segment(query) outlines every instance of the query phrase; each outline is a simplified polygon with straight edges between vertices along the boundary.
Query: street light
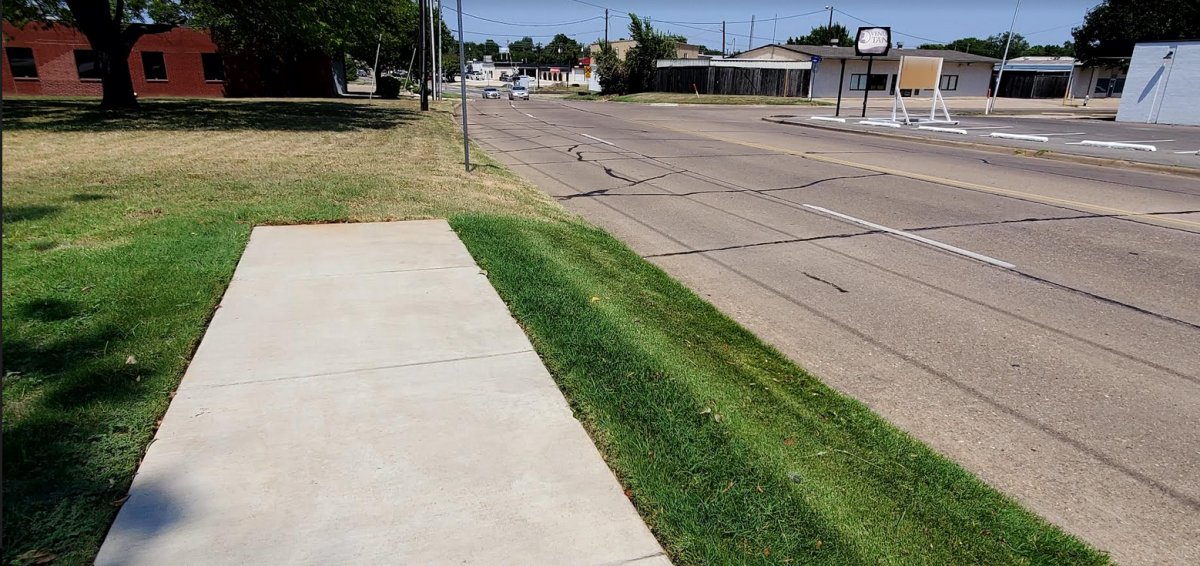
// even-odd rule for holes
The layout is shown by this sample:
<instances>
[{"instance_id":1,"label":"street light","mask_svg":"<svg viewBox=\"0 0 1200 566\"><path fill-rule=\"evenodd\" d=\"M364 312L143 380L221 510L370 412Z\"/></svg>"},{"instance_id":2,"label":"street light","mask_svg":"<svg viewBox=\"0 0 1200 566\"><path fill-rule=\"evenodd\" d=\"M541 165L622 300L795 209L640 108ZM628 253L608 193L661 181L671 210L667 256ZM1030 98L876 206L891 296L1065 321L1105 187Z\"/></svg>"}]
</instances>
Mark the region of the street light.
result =
<instances>
[{"instance_id":1,"label":"street light","mask_svg":"<svg viewBox=\"0 0 1200 566\"><path fill-rule=\"evenodd\" d=\"M829 22L827 28L828 32L833 35L832 27L833 11L833 6L827 4L824 8L829 11ZM839 42L837 37L833 36L830 41L830 46L837 46Z\"/></svg>"}]
</instances>

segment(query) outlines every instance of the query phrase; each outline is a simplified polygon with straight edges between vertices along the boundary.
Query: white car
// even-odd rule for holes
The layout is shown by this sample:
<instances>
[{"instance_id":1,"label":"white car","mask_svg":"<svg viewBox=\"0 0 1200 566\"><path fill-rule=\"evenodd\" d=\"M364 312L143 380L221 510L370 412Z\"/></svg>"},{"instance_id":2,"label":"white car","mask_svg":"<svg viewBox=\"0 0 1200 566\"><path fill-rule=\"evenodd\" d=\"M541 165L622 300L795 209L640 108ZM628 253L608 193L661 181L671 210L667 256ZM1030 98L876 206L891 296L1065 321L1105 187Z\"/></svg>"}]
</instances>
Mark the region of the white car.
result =
<instances>
[{"instance_id":1,"label":"white car","mask_svg":"<svg viewBox=\"0 0 1200 566\"><path fill-rule=\"evenodd\" d=\"M524 87L514 87L509 91L509 96L510 100L520 99L529 100L529 95L528 90Z\"/></svg>"}]
</instances>

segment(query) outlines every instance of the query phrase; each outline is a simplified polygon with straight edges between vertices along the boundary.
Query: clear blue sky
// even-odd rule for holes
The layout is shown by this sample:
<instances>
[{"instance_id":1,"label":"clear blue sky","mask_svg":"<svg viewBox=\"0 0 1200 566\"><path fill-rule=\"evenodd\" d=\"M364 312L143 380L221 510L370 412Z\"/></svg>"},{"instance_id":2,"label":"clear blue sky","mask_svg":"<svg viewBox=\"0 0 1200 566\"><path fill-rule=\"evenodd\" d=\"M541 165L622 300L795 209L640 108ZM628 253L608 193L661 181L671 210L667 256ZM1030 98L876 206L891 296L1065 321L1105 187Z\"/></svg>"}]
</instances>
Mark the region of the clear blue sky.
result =
<instances>
[{"instance_id":1,"label":"clear blue sky","mask_svg":"<svg viewBox=\"0 0 1200 566\"><path fill-rule=\"evenodd\" d=\"M745 49L750 38L750 16L757 16L752 38L754 47L770 43L773 32L777 42L808 32L814 26L827 24L829 15L824 2L802 2L778 0L657 0L463 0L464 26L468 42L493 38L501 44L528 35L540 42L547 42L555 33L564 33L585 44L603 36L605 7L610 8L610 40L627 36L628 11L651 17L655 28L686 36L690 42L718 49L721 42L720 21L727 20L727 39L731 50L735 39L739 50ZM969 1L931 0L847 0L834 3L834 22L844 24L852 31L864 23L856 18L893 28L893 40L911 47L934 40L944 42L971 36L982 38L1008 30L1016 0ZM1060 44L1071 39L1070 31L1099 0L1026 0L1022 5L1015 29L1033 44ZM455 0L442 0L448 25L455 30Z\"/></svg>"}]
</instances>

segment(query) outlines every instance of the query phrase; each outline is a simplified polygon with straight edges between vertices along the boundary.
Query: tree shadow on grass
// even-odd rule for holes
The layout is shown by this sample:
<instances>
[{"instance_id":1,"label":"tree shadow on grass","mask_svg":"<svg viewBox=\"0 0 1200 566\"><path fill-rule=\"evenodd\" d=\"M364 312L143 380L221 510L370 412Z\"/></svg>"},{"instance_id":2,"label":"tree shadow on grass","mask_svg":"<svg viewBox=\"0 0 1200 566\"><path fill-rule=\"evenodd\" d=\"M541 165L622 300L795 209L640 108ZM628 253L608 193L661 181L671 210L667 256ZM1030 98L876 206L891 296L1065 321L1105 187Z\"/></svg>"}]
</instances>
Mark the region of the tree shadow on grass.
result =
<instances>
[{"instance_id":1,"label":"tree shadow on grass","mask_svg":"<svg viewBox=\"0 0 1200 566\"><path fill-rule=\"evenodd\" d=\"M10 223L33 220L38 220L55 214L61 210L61 207L52 205L17 205L13 206L4 206L2 210L2 219L4 223Z\"/></svg>"},{"instance_id":2,"label":"tree shadow on grass","mask_svg":"<svg viewBox=\"0 0 1200 566\"><path fill-rule=\"evenodd\" d=\"M368 104L337 101L303 100L150 99L142 101L140 111L115 111L101 109L97 100L11 99L5 101L4 126L5 130L80 131L154 131L177 130L218 131L344 131L392 129L419 117L416 111L390 104Z\"/></svg>"}]
</instances>

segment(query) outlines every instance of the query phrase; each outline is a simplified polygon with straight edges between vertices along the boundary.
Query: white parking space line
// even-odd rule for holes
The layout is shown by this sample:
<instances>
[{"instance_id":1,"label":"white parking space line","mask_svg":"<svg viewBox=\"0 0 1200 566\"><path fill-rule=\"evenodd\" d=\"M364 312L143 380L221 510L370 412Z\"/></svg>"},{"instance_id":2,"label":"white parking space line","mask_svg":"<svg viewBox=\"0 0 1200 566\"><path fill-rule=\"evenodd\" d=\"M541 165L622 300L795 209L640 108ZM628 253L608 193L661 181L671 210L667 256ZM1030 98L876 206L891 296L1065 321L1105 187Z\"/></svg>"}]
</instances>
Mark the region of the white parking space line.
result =
<instances>
[{"instance_id":1,"label":"white parking space line","mask_svg":"<svg viewBox=\"0 0 1200 566\"><path fill-rule=\"evenodd\" d=\"M1042 133L1037 135L1046 136L1069 136L1082 135L1086 135L1086 132L1078 132L1074 133Z\"/></svg>"},{"instance_id":2,"label":"white parking space line","mask_svg":"<svg viewBox=\"0 0 1200 566\"><path fill-rule=\"evenodd\" d=\"M1049 138L1044 136L1040 136L1025 134L1017 134L1001 132L993 132L989 134L981 136L979 137L987 137L1025 141L1043 142L1048 142Z\"/></svg>"},{"instance_id":3,"label":"white parking space line","mask_svg":"<svg viewBox=\"0 0 1200 566\"><path fill-rule=\"evenodd\" d=\"M1134 144L1143 143L1166 143L1175 142L1176 140L1163 139L1161 140L1138 140L1120 141L1115 143L1130 143Z\"/></svg>"},{"instance_id":4,"label":"white parking space line","mask_svg":"<svg viewBox=\"0 0 1200 566\"><path fill-rule=\"evenodd\" d=\"M578 133L582 136L610 146L616 147L616 145L610 142L590 135L585 133Z\"/></svg>"},{"instance_id":5,"label":"white parking space line","mask_svg":"<svg viewBox=\"0 0 1200 566\"><path fill-rule=\"evenodd\" d=\"M1186 155L1188 154L1193 155L1200 155L1200 150L1195 150L1197 151L1178 151L1174 152L1175 154Z\"/></svg>"},{"instance_id":6,"label":"white parking space line","mask_svg":"<svg viewBox=\"0 0 1200 566\"><path fill-rule=\"evenodd\" d=\"M1006 269L1015 269L1015 265L991 257L966 250L907 232L887 227L817 206L806 204L802 205L807 208L873 229L910 239L941 249Z\"/></svg>"},{"instance_id":7,"label":"white parking space line","mask_svg":"<svg viewBox=\"0 0 1200 566\"><path fill-rule=\"evenodd\" d=\"M1014 127L1012 126L975 126L971 127L965 127L960 129L973 130L987 130L1006 129Z\"/></svg>"},{"instance_id":8,"label":"white parking space line","mask_svg":"<svg viewBox=\"0 0 1200 566\"><path fill-rule=\"evenodd\" d=\"M934 132L951 133L965 135L968 133L966 129L958 128L950 128L930 126L920 125L916 128L919 130L936 131Z\"/></svg>"},{"instance_id":9,"label":"white parking space line","mask_svg":"<svg viewBox=\"0 0 1200 566\"><path fill-rule=\"evenodd\" d=\"M1079 142L1069 142L1065 145L1076 145L1098 147L1102 147L1114 149L1127 149L1132 150L1156 152L1157 150L1156 146L1150 145L1133 143L1090 140L1084 140Z\"/></svg>"}]
</instances>

